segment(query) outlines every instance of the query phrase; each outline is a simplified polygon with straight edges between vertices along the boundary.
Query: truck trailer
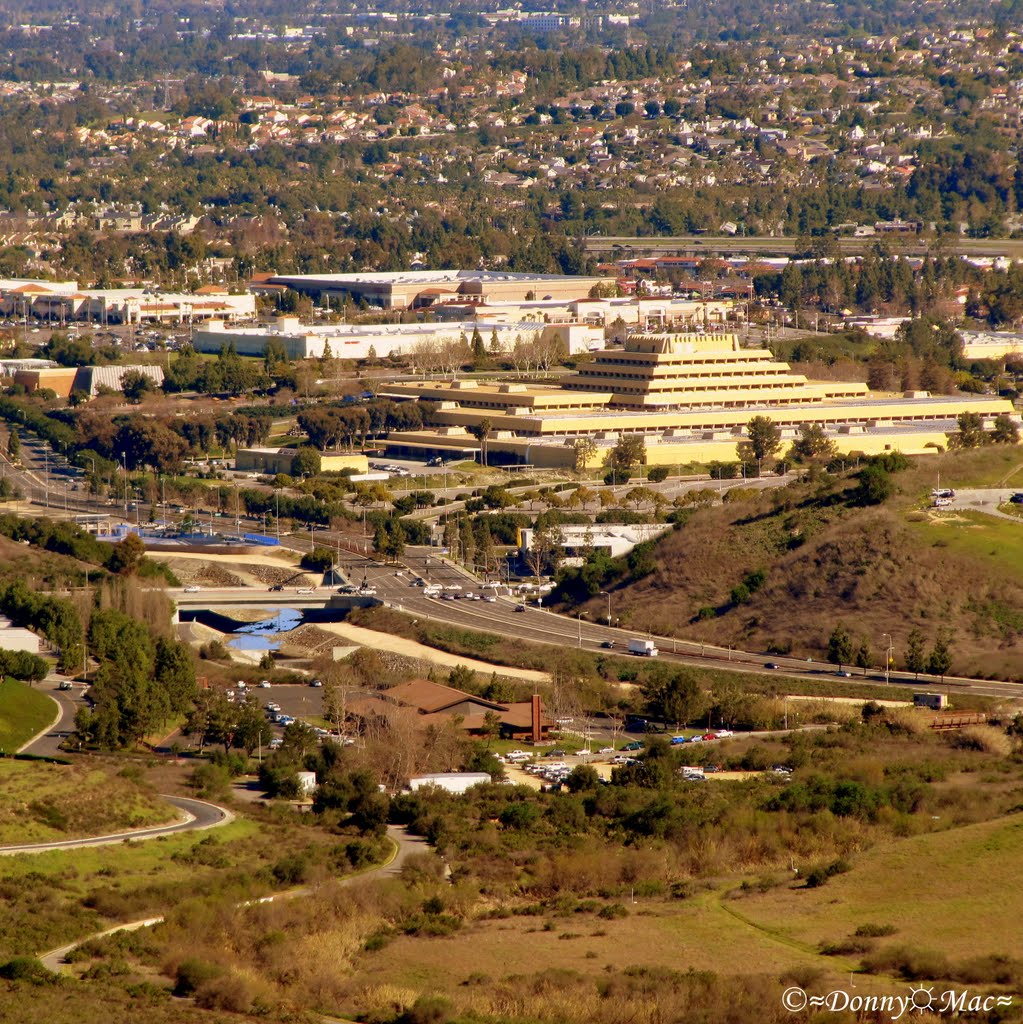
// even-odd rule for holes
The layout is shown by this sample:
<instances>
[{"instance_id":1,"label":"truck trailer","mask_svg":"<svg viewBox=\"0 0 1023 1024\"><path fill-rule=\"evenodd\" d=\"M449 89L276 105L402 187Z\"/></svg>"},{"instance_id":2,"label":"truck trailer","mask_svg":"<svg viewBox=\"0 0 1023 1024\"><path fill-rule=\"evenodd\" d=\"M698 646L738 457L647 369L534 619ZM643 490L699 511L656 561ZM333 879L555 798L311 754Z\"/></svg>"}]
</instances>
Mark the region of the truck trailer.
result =
<instances>
[{"instance_id":1,"label":"truck trailer","mask_svg":"<svg viewBox=\"0 0 1023 1024\"><path fill-rule=\"evenodd\" d=\"M659 651L652 640L647 640L635 638L628 641L628 649L629 653L642 656L653 657L658 656Z\"/></svg>"}]
</instances>

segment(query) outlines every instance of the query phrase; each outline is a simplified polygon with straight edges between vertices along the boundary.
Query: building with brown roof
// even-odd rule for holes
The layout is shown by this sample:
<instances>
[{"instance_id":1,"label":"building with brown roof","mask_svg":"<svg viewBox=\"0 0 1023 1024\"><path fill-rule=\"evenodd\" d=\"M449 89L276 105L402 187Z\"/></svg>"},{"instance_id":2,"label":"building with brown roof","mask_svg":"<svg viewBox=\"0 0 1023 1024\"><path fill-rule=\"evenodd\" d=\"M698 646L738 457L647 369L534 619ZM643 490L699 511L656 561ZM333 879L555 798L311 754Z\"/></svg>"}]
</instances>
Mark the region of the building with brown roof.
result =
<instances>
[{"instance_id":1,"label":"building with brown roof","mask_svg":"<svg viewBox=\"0 0 1023 1024\"><path fill-rule=\"evenodd\" d=\"M481 735L490 729L488 716L496 716L502 738L521 740L546 739L553 722L543 713L539 696L524 702L497 702L425 679L417 679L388 688L376 695L352 702L349 706L350 713L366 722L373 720L385 720L392 709L403 708L416 712L423 726L447 724L456 719L460 728L472 735Z\"/></svg>"}]
</instances>

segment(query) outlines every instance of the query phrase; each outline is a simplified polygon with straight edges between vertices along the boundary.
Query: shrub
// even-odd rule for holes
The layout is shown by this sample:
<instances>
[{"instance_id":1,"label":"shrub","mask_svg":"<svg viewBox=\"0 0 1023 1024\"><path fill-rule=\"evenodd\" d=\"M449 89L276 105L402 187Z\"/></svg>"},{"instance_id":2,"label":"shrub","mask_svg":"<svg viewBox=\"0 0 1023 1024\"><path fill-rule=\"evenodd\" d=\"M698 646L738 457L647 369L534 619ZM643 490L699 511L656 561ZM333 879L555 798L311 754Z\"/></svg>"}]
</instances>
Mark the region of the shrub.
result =
<instances>
[{"instance_id":1,"label":"shrub","mask_svg":"<svg viewBox=\"0 0 1023 1024\"><path fill-rule=\"evenodd\" d=\"M896 933L897 929L894 925L888 924L879 924L865 923L857 928L854 934L857 937L885 937Z\"/></svg>"},{"instance_id":2,"label":"shrub","mask_svg":"<svg viewBox=\"0 0 1023 1024\"><path fill-rule=\"evenodd\" d=\"M865 972L873 974L894 974L908 981L943 979L949 977L950 969L947 959L943 954L932 951L912 949L907 947L889 947L864 958L862 968Z\"/></svg>"},{"instance_id":3,"label":"shrub","mask_svg":"<svg viewBox=\"0 0 1023 1024\"><path fill-rule=\"evenodd\" d=\"M0 965L0 978L10 981L21 982L26 982L37 985L52 983L56 979L37 958L26 956L18 956Z\"/></svg>"},{"instance_id":4,"label":"shrub","mask_svg":"<svg viewBox=\"0 0 1023 1024\"><path fill-rule=\"evenodd\" d=\"M600 910L597 916L602 919L609 920L623 918L628 916L628 911L625 906L619 903L613 903L605 906Z\"/></svg>"},{"instance_id":5,"label":"shrub","mask_svg":"<svg viewBox=\"0 0 1023 1024\"><path fill-rule=\"evenodd\" d=\"M178 966L175 977L176 981L173 991L174 996L186 996L194 994L198 989L224 974L224 970L220 965L195 958L190 958L185 960Z\"/></svg>"},{"instance_id":6,"label":"shrub","mask_svg":"<svg viewBox=\"0 0 1023 1024\"><path fill-rule=\"evenodd\" d=\"M669 472L668 466L655 466L650 468L647 475L647 479L651 482L661 482L667 479Z\"/></svg>"}]
</instances>

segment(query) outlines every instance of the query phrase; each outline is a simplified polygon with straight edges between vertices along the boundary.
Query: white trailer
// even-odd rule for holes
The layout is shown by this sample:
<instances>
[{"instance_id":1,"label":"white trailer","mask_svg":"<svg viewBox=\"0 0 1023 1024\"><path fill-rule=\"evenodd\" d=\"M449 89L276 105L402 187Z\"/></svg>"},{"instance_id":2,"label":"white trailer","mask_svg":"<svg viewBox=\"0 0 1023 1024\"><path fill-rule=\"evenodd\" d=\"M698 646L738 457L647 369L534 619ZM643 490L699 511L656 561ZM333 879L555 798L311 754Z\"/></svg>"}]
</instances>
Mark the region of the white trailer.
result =
<instances>
[{"instance_id":1,"label":"white trailer","mask_svg":"<svg viewBox=\"0 0 1023 1024\"><path fill-rule=\"evenodd\" d=\"M488 773L480 773L460 772L458 773L436 773L410 778L408 789L414 792L419 789L430 786L434 786L452 793L460 794L464 793L473 786L483 784L489 784L492 780Z\"/></svg>"},{"instance_id":2,"label":"white trailer","mask_svg":"<svg viewBox=\"0 0 1023 1024\"><path fill-rule=\"evenodd\" d=\"M628 641L628 652L634 654L642 656L653 657L658 656L659 651L652 640L647 640L635 638Z\"/></svg>"}]
</instances>

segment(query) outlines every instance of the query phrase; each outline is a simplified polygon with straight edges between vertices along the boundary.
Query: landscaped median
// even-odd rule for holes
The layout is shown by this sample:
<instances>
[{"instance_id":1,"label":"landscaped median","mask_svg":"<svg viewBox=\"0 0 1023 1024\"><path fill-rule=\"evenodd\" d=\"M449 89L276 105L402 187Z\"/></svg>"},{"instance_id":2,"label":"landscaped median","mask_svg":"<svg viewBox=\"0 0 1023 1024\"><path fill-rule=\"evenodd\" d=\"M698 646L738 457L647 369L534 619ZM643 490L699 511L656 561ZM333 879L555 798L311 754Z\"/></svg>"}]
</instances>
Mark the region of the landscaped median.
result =
<instances>
[{"instance_id":1,"label":"landscaped median","mask_svg":"<svg viewBox=\"0 0 1023 1024\"><path fill-rule=\"evenodd\" d=\"M43 692L10 678L5 678L0 684L0 754L12 754L54 721L57 714L57 708L52 699Z\"/></svg>"}]
</instances>

